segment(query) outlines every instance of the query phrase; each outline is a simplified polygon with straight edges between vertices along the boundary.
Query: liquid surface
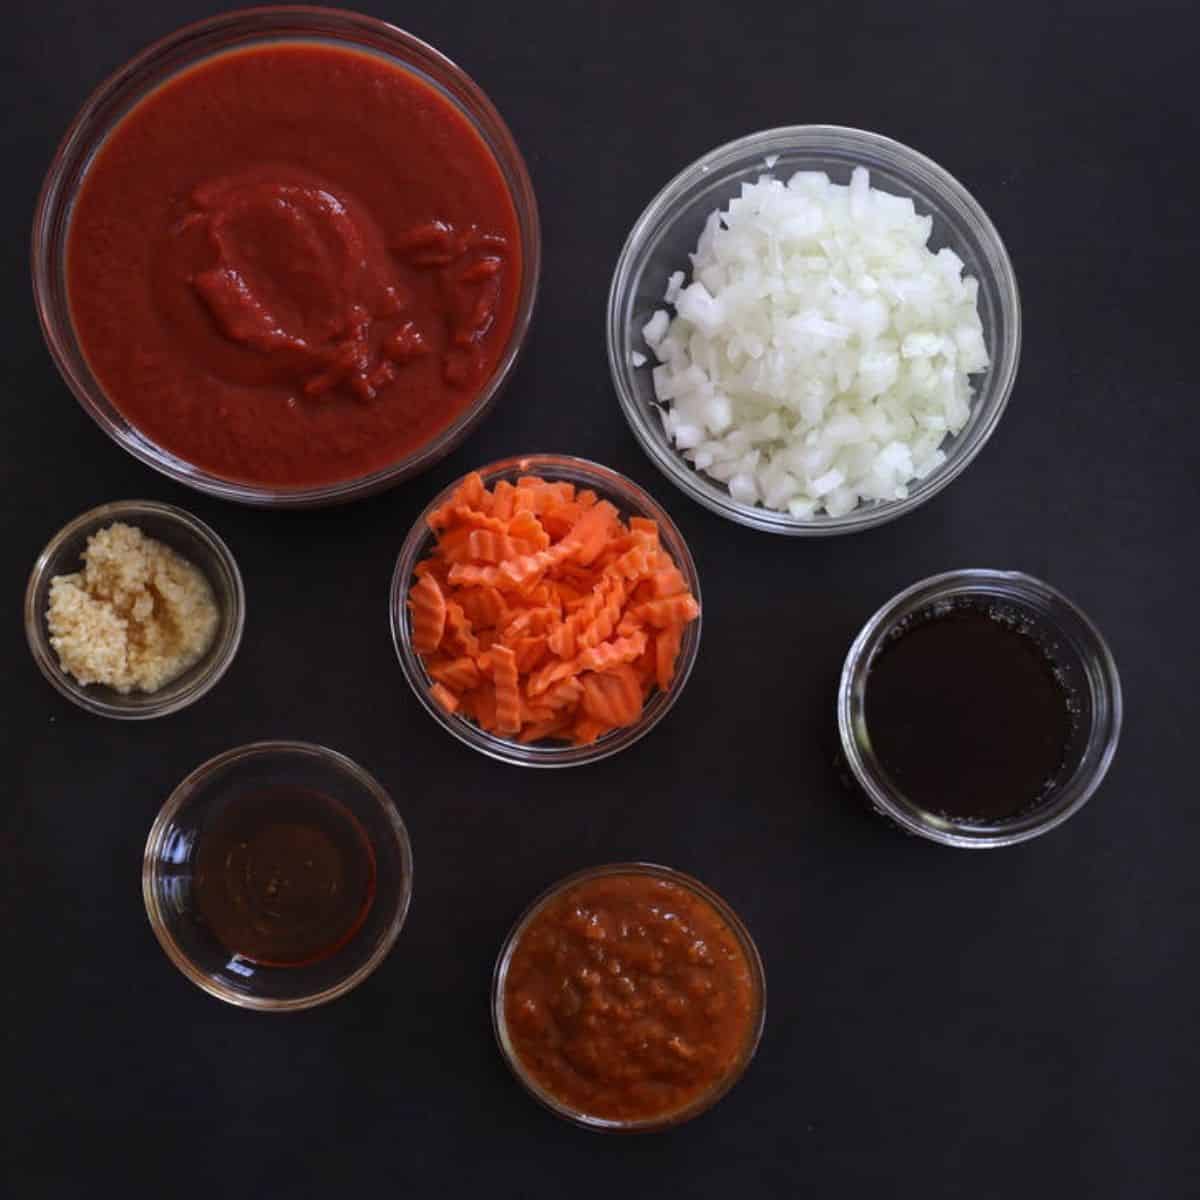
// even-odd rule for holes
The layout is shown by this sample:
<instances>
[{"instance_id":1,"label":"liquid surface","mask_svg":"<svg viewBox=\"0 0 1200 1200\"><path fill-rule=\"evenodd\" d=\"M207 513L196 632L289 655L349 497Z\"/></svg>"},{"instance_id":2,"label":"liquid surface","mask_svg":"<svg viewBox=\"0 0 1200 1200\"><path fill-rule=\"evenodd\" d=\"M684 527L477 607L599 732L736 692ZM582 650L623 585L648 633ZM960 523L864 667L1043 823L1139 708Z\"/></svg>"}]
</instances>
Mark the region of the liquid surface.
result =
<instances>
[{"instance_id":1,"label":"liquid surface","mask_svg":"<svg viewBox=\"0 0 1200 1200\"><path fill-rule=\"evenodd\" d=\"M385 466L428 443L476 398L505 351L515 316L522 269L516 213L499 167L475 128L434 89L398 66L366 53L299 42L224 53L180 74L139 102L110 134L87 173L70 222L67 265L68 295L75 330L94 373L111 400L144 435L181 458L227 478L282 487L347 480Z\"/></svg>"},{"instance_id":2,"label":"liquid surface","mask_svg":"<svg viewBox=\"0 0 1200 1200\"><path fill-rule=\"evenodd\" d=\"M941 614L918 614L879 653L869 671L865 694L866 722L871 744L882 767L910 802L926 811L964 819L1001 820L1027 810L1046 794L1063 765L1073 726L1068 696L1043 648L1015 620L968 603L958 604Z\"/></svg>"},{"instance_id":3,"label":"liquid surface","mask_svg":"<svg viewBox=\"0 0 1200 1200\"><path fill-rule=\"evenodd\" d=\"M200 833L193 887L199 915L219 942L230 952L264 965L291 967L317 962L337 952L362 927L375 893L375 858L367 836L353 815L337 801L318 793L292 788L281 788L246 794L230 801Z\"/></svg>"},{"instance_id":4,"label":"liquid surface","mask_svg":"<svg viewBox=\"0 0 1200 1200\"><path fill-rule=\"evenodd\" d=\"M549 901L524 930L512 954L503 999L509 1035L518 1060L541 1087L571 1109L598 1118L617 1121L643 1120L677 1112L706 1094L740 1064L752 1033L759 1000L749 964L734 934L709 902L678 884L631 873L587 880Z\"/></svg>"}]
</instances>

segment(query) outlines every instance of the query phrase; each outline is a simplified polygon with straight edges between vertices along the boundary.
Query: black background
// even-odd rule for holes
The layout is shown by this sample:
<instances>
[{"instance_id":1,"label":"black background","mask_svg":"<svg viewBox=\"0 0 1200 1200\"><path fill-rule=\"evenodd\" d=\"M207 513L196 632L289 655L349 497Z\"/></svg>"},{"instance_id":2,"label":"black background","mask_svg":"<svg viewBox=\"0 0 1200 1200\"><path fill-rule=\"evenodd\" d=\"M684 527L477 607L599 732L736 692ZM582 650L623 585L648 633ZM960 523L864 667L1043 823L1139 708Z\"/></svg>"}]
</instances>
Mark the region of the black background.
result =
<instances>
[{"instance_id":1,"label":"black background","mask_svg":"<svg viewBox=\"0 0 1200 1200\"><path fill-rule=\"evenodd\" d=\"M1181 1197L1200 1194L1196 1149L1200 803L1193 773L1197 632L1197 29L1185 4L764 3L760 2L365 4L445 50L489 91L527 155L544 219L545 270L532 338L508 393L480 431L429 475L349 509L293 515L242 510L184 491L134 462L93 427L57 376L37 334L25 245L37 187L59 137L90 88L143 44L213 10L184 0L23 0L0 38L2 275L4 760L15 777L1 809L2 1190L15 1197L360 1195L645 1196ZM857 536L800 543L735 527L684 498L643 457L620 414L607 373L601 317L612 266L630 224L675 170L722 141L771 125L826 121L881 131L922 150L956 174L989 212L1007 242L1023 293L1025 345L1009 412L977 462L943 494L899 523ZM469 468L515 452L578 452L629 474L666 504L692 545L702 577L707 618L698 666L677 708L652 735L616 759L565 774L524 771L487 761L437 729L405 686L389 642L385 601L394 554L430 494ZM1124 678L1127 707L1122 745L1104 787L1082 814L1041 841L993 853L954 852L907 837L857 808L834 770L833 693L843 654L859 625L896 590L932 572L969 565L1023 568L1065 589L1106 631ZM486 999L494 955L515 913L548 882L584 865L630 857L659 860L696 874L730 899L759 941L771 991L766 1034L747 1077L712 1113L668 1135L616 1140L580 1132L543 1113L510 1078L493 1045ZM144 917L138 880L143 837L171 786L209 755L272 735L319 741L357 758L392 790L414 839L417 880L411 916L392 955L358 991L328 1007L289 1017L243 1013L201 994L162 955ZM241 562L250 601L244 645L226 680L195 708L151 724L110 723L77 710L44 683L23 645L19 610L26 574L39 548L78 511L127 496L172 500L215 525Z\"/></svg>"}]
</instances>

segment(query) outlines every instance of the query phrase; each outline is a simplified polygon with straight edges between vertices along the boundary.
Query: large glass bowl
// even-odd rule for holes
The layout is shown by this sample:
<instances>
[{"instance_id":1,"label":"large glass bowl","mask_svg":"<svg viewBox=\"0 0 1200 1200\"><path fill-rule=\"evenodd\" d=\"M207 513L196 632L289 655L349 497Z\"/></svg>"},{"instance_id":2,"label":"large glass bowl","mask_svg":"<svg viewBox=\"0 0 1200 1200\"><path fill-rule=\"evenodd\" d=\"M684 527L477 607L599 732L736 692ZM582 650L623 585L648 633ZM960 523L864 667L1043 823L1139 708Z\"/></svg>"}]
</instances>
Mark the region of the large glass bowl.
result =
<instances>
[{"instance_id":1,"label":"large glass bowl","mask_svg":"<svg viewBox=\"0 0 1200 1200\"><path fill-rule=\"evenodd\" d=\"M55 365L83 408L110 437L142 462L185 485L228 500L265 507L309 507L344 502L380 491L429 467L461 442L492 406L512 372L529 330L538 285L541 238L535 196L524 160L504 120L477 84L448 58L415 37L381 21L355 13L323 8L279 6L222 14L178 30L145 49L107 79L88 98L65 135L46 176L35 212L31 249L34 298L43 333ZM153 443L125 418L94 377L72 326L65 271L68 234L76 197L98 149L125 114L153 89L201 61L230 50L289 40L327 43L387 56L437 89L469 120L493 154L509 189L519 223L523 269L516 314L509 342L493 374L471 405L426 445L386 467L356 478L323 485L289 488L232 481L195 466Z\"/></svg>"},{"instance_id":2,"label":"large glass bowl","mask_svg":"<svg viewBox=\"0 0 1200 1200\"><path fill-rule=\"evenodd\" d=\"M529 767L568 767L598 761L633 745L652 729L671 709L686 685L699 650L702 614L686 626L670 686L665 690L652 692L635 724L611 731L592 743L579 746L555 740L528 744L484 730L463 716L447 712L429 693L433 682L419 654L414 650L407 596L415 580L414 569L431 551L435 540L427 522L430 515L447 500L462 481L458 481L434 498L412 527L396 562L389 599L389 616L394 645L405 677L428 712L448 731L475 750L501 761ZM543 454L512 458L491 464L478 471L489 489L502 479L514 483L521 475L536 475L551 481L565 481L592 490L615 505L624 520L637 515L657 522L662 546L672 557L696 600L702 604L697 569L684 539L669 515L643 490L618 472L586 460L563 455Z\"/></svg>"},{"instance_id":3,"label":"large glass bowl","mask_svg":"<svg viewBox=\"0 0 1200 1200\"><path fill-rule=\"evenodd\" d=\"M968 466L997 427L1016 378L1021 338L1020 304L1015 276L1002 240L981 207L957 180L928 158L893 140L873 133L834 126L792 126L756 133L713 150L686 168L662 189L635 224L617 262L607 306L607 340L610 369L623 411L644 450L664 474L691 497L722 516L755 528L780 534L817 536L852 532L881 524L914 510L944 488ZM947 460L923 480L911 482L906 499L864 503L845 516L818 514L806 519L733 500L725 485L696 470L670 442L660 419L650 373L655 358L643 341L642 328L656 310L663 308L668 276L680 269L690 274L690 260L707 217L767 170L767 157L776 156L771 173L784 181L797 170L824 171L837 183L847 183L855 165L869 168L873 187L912 198L919 214L932 216L931 249L951 248L979 283L979 310L991 365L985 373L972 377L975 393L966 427L942 444ZM634 352L648 359L643 366L634 366Z\"/></svg>"}]
</instances>

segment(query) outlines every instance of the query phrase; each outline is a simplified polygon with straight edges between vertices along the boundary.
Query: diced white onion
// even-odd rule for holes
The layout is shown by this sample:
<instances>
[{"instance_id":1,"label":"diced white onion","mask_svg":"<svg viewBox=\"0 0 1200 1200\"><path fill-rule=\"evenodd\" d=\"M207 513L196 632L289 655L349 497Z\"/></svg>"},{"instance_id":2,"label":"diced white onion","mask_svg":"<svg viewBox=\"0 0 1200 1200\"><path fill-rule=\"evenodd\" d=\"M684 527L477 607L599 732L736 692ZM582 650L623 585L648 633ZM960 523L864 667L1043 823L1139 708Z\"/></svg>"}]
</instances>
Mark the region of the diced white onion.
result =
<instances>
[{"instance_id":1,"label":"diced white onion","mask_svg":"<svg viewBox=\"0 0 1200 1200\"><path fill-rule=\"evenodd\" d=\"M681 269L669 276L664 299L676 311L656 310L641 331L654 359L653 383L667 435L696 467L727 486L733 499L808 518L821 511L842 516L862 502L903 498L912 480L925 478L945 461L944 438L960 431L970 416L971 376L988 368L988 356L977 305L978 286L952 249L929 250L932 219L917 214L911 199L873 189L866 168L855 167L848 185L833 184L824 172L796 172L785 183L765 173L707 220L693 256L690 283ZM633 364L641 367L648 359L634 351Z\"/></svg>"}]
</instances>

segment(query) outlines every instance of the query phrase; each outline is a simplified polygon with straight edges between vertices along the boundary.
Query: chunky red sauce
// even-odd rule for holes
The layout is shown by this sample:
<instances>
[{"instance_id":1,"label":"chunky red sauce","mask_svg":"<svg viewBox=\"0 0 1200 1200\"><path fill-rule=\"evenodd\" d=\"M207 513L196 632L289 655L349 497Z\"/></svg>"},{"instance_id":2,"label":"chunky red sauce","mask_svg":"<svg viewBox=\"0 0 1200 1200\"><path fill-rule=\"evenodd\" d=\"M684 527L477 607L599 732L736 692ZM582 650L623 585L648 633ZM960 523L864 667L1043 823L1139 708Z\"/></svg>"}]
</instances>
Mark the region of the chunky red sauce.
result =
<instances>
[{"instance_id":1,"label":"chunky red sauce","mask_svg":"<svg viewBox=\"0 0 1200 1200\"><path fill-rule=\"evenodd\" d=\"M564 1105L587 1116L612 1121L646 1121L669 1116L703 1098L739 1068L749 1049L761 1003L757 982L738 939L710 903L680 884L641 874L617 874L587 880L550 899L522 932L510 960L503 1000L508 1035L517 1059L534 1082Z\"/></svg>"},{"instance_id":2,"label":"chunky red sauce","mask_svg":"<svg viewBox=\"0 0 1200 1200\"><path fill-rule=\"evenodd\" d=\"M430 441L475 399L503 354L513 326L522 270L515 209L497 163L474 127L429 85L382 57L313 43L293 43L225 53L183 73L142 100L115 128L87 173L72 216L68 250L68 290L75 329L92 369L113 403L152 441L195 465L232 479L286 487L347 480L390 464Z\"/></svg>"}]
</instances>

